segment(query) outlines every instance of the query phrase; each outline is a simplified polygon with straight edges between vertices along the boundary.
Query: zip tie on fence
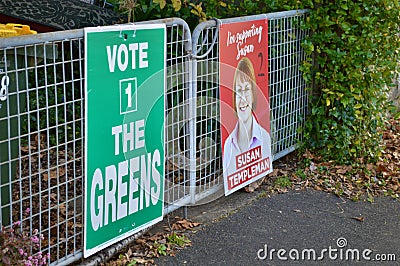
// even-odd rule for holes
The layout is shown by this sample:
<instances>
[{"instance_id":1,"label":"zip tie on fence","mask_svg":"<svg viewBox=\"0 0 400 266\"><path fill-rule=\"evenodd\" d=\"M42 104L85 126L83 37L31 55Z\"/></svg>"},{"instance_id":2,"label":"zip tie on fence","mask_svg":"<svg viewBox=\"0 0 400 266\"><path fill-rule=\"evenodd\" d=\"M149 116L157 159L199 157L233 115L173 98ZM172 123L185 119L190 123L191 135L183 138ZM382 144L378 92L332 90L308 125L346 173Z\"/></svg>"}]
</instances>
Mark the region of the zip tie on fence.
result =
<instances>
[{"instance_id":1,"label":"zip tie on fence","mask_svg":"<svg viewBox=\"0 0 400 266\"><path fill-rule=\"evenodd\" d=\"M192 52L191 57L193 59L202 59L206 57L211 52L219 34L219 27L221 23L219 19L215 18L210 19L213 20L216 22L216 31L213 38L212 42L209 49L207 50L205 54L198 56L197 53L200 52L201 48L198 49L194 55ZM203 39L201 46L202 47L203 47L206 41Z\"/></svg>"},{"instance_id":2,"label":"zip tie on fence","mask_svg":"<svg viewBox=\"0 0 400 266\"><path fill-rule=\"evenodd\" d=\"M119 38L123 38L122 32L122 28L121 27L119 34Z\"/></svg>"},{"instance_id":3,"label":"zip tie on fence","mask_svg":"<svg viewBox=\"0 0 400 266\"><path fill-rule=\"evenodd\" d=\"M119 37L122 38L124 38L125 41L128 37L128 35L126 34L122 34L122 29L120 29ZM133 33L132 37L135 38L136 36L136 28L134 23L128 23L133 26L134 26Z\"/></svg>"},{"instance_id":4,"label":"zip tie on fence","mask_svg":"<svg viewBox=\"0 0 400 266\"><path fill-rule=\"evenodd\" d=\"M132 37L135 38L136 36L136 27L134 27L134 31ZM129 24L131 24L131 25L135 26L134 22L133 22Z\"/></svg>"}]
</instances>

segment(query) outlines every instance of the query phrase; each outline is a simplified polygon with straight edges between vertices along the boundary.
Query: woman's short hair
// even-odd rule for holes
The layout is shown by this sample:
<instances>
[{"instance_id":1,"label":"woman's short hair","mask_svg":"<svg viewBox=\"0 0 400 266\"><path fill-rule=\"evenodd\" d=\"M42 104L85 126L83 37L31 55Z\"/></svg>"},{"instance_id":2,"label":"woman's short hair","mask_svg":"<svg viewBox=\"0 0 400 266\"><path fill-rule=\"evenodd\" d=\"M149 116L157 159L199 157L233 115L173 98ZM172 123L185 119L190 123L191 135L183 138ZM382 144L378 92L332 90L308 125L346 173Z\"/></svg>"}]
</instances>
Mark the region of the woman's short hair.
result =
<instances>
[{"instance_id":1,"label":"woman's short hair","mask_svg":"<svg viewBox=\"0 0 400 266\"><path fill-rule=\"evenodd\" d=\"M251 86L251 92L253 97L252 110L255 110L257 99L257 94L256 90L257 86L256 81L253 64L252 63L249 58L245 57L243 57L239 62L235 71L233 82L233 106L235 110L235 114L237 112L236 107L236 84L237 80L250 82Z\"/></svg>"}]
</instances>

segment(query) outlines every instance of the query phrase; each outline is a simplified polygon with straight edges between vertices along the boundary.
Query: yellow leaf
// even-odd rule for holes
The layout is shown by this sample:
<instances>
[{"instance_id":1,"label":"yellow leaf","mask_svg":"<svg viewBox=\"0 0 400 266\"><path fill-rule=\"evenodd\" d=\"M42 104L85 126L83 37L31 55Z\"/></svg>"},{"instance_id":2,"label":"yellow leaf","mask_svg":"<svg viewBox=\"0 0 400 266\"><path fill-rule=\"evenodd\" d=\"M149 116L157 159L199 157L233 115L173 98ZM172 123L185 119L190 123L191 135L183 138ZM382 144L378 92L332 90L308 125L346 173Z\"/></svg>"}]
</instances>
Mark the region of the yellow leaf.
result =
<instances>
[{"instance_id":1,"label":"yellow leaf","mask_svg":"<svg viewBox=\"0 0 400 266\"><path fill-rule=\"evenodd\" d=\"M359 103L355 105L354 108L357 109L361 108L362 106L363 105Z\"/></svg>"},{"instance_id":2,"label":"yellow leaf","mask_svg":"<svg viewBox=\"0 0 400 266\"><path fill-rule=\"evenodd\" d=\"M222 1L219 2L220 6L225 7L228 5L224 2Z\"/></svg>"},{"instance_id":3,"label":"yellow leaf","mask_svg":"<svg viewBox=\"0 0 400 266\"><path fill-rule=\"evenodd\" d=\"M191 13L192 13L197 16L201 16L200 15L197 10L193 9L192 8Z\"/></svg>"},{"instance_id":4,"label":"yellow leaf","mask_svg":"<svg viewBox=\"0 0 400 266\"><path fill-rule=\"evenodd\" d=\"M334 94L334 92L329 89L322 89L322 91L328 94Z\"/></svg>"},{"instance_id":5,"label":"yellow leaf","mask_svg":"<svg viewBox=\"0 0 400 266\"><path fill-rule=\"evenodd\" d=\"M342 93L336 92L336 95L340 98L341 98L345 95Z\"/></svg>"},{"instance_id":6,"label":"yellow leaf","mask_svg":"<svg viewBox=\"0 0 400 266\"><path fill-rule=\"evenodd\" d=\"M172 3L175 11L179 11L181 8L181 0L172 0Z\"/></svg>"},{"instance_id":7,"label":"yellow leaf","mask_svg":"<svg viewBox=\"0 0 400 266\"><path fill-rule=\"evenodd\" d=\"M152 2L157 3L159 4L161 9L163 9L164 8L166 4L166 0L155 0Z\"/></svg>"},{"instance_id":8,"label":"yellow leaf","mask_svg":"<svg viewBox=\"0 0 400 266\"><path fill-rule=\"evenodd\" d=\"M190 6L192 6L196 12L200 14L202 11L202 6L201 8L202 3L200 3L197 5L196 5L192 3L190 3Z\"/></svg>"},{"instance_id":9,"label":"yellow leaf","mask_svg":"<svg viewBox=\"0 0 400 266\"><path fill-rule=\"evenodd\" d=\"M327 106L330 106L330 102L331 103L329 98L327 98L326 101Z\"/></svg>"},{"instance_id":10,"label":"yellow leaf","mask_svg":"<svg viewBox=\"0 0 400 266\"><path fill-rule=\"evenodd\" d=\"M203 11L201 6L202 4L202 2L201 2L197 5L192 4L194 3L190 3L190 6L194 7L193 8L192 10L191 8L191 13L192 13L199 17L199 21L201 22L206 21L206 15L204 11Z\"/></svg>"}]
</instances>

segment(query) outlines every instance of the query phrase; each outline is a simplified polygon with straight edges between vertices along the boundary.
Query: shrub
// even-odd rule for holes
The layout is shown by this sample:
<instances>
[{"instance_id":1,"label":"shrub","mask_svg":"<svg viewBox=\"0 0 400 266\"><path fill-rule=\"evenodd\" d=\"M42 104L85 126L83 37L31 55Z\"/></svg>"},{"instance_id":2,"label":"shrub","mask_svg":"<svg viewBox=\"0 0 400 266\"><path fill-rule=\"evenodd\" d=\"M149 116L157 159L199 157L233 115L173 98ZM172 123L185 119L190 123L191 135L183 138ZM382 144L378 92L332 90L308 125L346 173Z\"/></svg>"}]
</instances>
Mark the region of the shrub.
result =
<instances>
[{"instance_id":1,"label":"shrub","mask_svg":"<svg viewBox=\"0 0 400 266\"><path fill-rule=\"evenodd\" d=\"M21 231L21 222L17 221L10 227L6 227L2 226L0 233L0 265L24 265L28 266L33 265L47 265L47 261L50 257L50 253L45 255L40 252L33 255L32 254L35 250L39 249L40 245L39 243L43 236L38 234L38 230L34 230L32 236L25 232ZM30 212L28 209L26 213Z\"/></svg>"},{"instance_id":2,"label":"shrub","mask_svg":"<svg viewBox=\"0 0 400 266\"><path fill-rule=\"evenodd\" d=\"M400 25L399 8L399 1L374 0L338 1L315 0L311 5L312 9L307 25L314 33L304 47L312 57L303 66L305 77L309 83L314 85L311 111L305 131L306 143L315 149L327 159L332 159L345 163L352 163L356 158L367 161L375 161L381 153L381 132L387 119L387 113L390 106L387 99L388 87L392 84L398 60L399 44L398 30Z\"/></svg>"}]
</instances>

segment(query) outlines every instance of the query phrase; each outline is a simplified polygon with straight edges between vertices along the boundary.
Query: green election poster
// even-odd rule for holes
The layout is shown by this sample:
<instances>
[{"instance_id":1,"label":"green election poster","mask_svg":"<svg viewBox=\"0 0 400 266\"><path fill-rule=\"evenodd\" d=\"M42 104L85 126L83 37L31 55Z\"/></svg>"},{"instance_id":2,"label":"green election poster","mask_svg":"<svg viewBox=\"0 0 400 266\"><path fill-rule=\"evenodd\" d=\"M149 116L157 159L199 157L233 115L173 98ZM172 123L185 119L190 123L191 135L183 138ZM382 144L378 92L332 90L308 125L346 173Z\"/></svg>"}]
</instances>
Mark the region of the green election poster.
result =
<instances>
[{"instance_id":1,"label":"green election poster","mask_svg":"<svg viewBox=\"0 0 400 266\"><path fill-rule=\"evenodd\" d=\"M166 44L166 31L164 23L151 25L124 25L89 28L85 29L85 158L84 258L100 250L162 220L163 214L164 179L164 107Z\"/></svg>"}]
</instances>

